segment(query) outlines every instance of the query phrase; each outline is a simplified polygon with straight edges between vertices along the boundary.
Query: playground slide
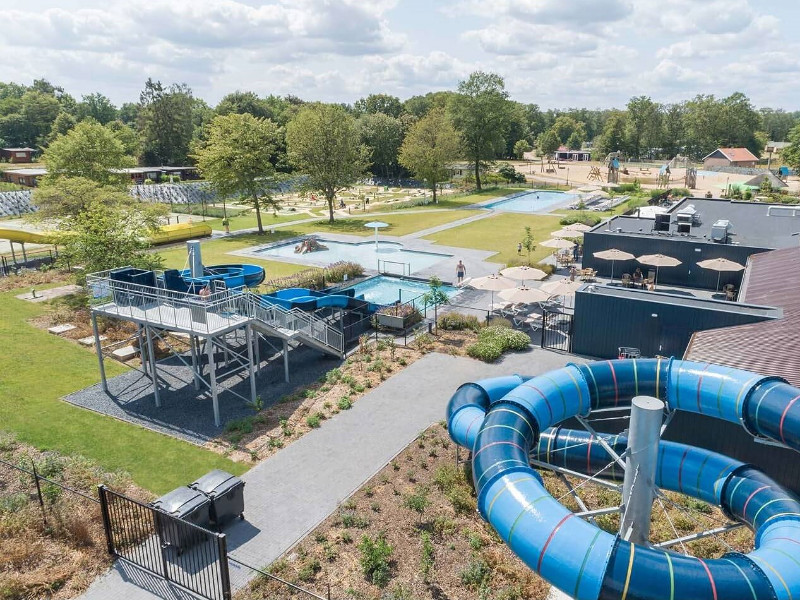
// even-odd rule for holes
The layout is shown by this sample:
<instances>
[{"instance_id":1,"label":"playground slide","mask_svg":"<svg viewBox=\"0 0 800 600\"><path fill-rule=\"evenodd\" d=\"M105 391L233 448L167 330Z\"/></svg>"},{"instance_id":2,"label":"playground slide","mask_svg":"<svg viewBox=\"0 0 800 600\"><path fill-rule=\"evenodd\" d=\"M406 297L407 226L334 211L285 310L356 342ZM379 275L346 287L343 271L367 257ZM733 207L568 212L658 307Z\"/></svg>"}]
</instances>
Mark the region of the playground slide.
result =
<instances>
[{"instance_id":1,"label":"playground slide","mask_svg":"<svg viewBox=\"0 0 800 600\"><path fill-rule=\"evenodd\" d=\"M51 244L56 243L59 234L55 232L30 232L17 229L4 228L0 228L0 239L4 239L12 242L19 243L44 244Z\"/></svg>"},{"instance_id":2,"label":"playground slide","mask_svg":"<svg viewBox=\"0 0 800 600\"><path fill-rule=\"evenodd\" d=\"M212 235L211 227L204 223L181 223L162 226L160 230L150 235L149 239L152 244L157 245ZM32 232L7 228L0 228L0 239L5 239L17 243L46 244L56 244L67 233L61 232Z\"/></svg>"},{"instance_id":3,"label":"playground slide","mask_svg":"<svg viewBox=\"0 0 800 600\"><path fill-rule=\"evenodd\" d=\"M752 466L699 448L666 442L660 443L657 485L711 502L755 530L755 550L748 554L730 553L719 559L703 560L645 546L635 545L577 518L546 491L538 474L528 465L529 453L541 460L591 474L611 462L603 447L586 433L552 428L563 420L601 408L630 405L631 398L639 394L659 397L672 409L703 414L743 425L747 431L800 450L800 391L780 379L714 365L677 360L651 359L609 361L570 366L533 378L510 376L462 385L448 404L448 425L452 440L472 451L472 470L481 514L526 564L568 595L580 600L669 600L800 599L800 500ZM621 452L627 443L620 435L605 438ZM621 477L621 468L604 472L611 479Z\"/></svg>"}]
</instances>

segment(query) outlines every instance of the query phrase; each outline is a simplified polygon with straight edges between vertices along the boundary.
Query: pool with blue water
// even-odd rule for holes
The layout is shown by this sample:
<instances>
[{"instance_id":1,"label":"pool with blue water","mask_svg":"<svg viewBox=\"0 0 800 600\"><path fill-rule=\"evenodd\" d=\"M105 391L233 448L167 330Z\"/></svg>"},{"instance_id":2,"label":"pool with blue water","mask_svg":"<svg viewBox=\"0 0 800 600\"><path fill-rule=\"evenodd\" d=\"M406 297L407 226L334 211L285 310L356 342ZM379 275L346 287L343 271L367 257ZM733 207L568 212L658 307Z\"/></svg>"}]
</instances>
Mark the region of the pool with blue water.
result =
<instances>
[{"instance_id":1,"label":"pool with blue water","mask_svg":"<svg viewBox=\"0 0 800 600\"><path fill-rule=\"evenodd\" d=\"M355 291L356 296L363 294L365 299L370 302L383 305L399 301L403 303L416 299L416 303L421 309L422 303L419 297L430 290L429 284L425 282L380 275L370 278L351 286ZM453 286L443 285L440 289L447 294L449 298L453 298L463 290Z\"/></svg>"},{"instance_id":2,"label":"pool with blue water","mask_svg":"<svg viewBox=\"0 0 800 600\"><path fill-rule=\"evenodd\" d=\"M405 249L402 243L383 241L368 241L353 243L335 241L317 237L317 241L326 249L301 254L296 251L297 241L253 250L253 254L263 258L273 257L277 258L290 259L294 262L318 266L326 266L339 261L347 261L359 263L366 269L379 270L410 274L427 268L445 259L452 258L450 254L428 252Z\"/></svg>"},{"instance_id":3,"label":"pool with blue water","mask_svg":"<svg viewBox=\"0 0 800 600\"><path fill-rule=\"evenodd\" d=\"M502 199L483 205L486 208L491 208L499 211L529 213L537 213L546 212L550 207L575 201L579 199L577 195L554 191L533 190L531 191L515 195L509 198Z\"/></svg>"}]
</instances>

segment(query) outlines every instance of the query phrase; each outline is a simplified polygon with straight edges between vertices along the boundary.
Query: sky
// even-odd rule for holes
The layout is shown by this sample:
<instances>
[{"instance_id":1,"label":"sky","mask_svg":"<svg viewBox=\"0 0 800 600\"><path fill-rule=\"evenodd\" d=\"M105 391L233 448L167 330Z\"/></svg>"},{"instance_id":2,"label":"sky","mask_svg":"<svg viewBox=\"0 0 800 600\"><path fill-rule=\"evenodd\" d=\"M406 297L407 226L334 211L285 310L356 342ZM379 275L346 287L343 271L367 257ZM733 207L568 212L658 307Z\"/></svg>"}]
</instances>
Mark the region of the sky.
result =
<instances>
[{"instance_id":1,"label":"sky","mask_svg":"<svg viewBox=\"0 0 800 600\"><path fill-rule=\"evenodd\" d=\"M512 99L546 108L588 107L597 108L622 107L631 96L648 95L660 102L677 102L703 93L723 96L741 90L758 106L800 110L800 40L795 36L800 20L800 2L789 0L279 0L264 2L246 0L35 0L9 3L0 13L0 81L29 82L44 77L75 96L101 91L116 103L136 100L148 76L166 83L185 83L212 106L234 89L264 94L295 95L304 99L350 103L371 93L388 93L403 98L438 90L452 90L473 70L493 71L503 76Z\"/></svg>"}]
</instances>

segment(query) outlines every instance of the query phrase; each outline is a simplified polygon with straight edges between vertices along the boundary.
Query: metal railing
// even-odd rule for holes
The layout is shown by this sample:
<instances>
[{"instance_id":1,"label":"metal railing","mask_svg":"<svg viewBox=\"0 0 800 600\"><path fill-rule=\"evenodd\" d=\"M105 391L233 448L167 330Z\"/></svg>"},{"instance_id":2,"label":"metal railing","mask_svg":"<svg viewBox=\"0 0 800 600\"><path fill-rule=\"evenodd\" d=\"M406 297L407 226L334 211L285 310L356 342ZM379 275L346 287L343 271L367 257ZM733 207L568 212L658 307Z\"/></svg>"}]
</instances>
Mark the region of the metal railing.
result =
<instances>
[{"instance_id":1,"label":"metal railing","mask_svg":"<svg viewBox=\"0 0 800 600\"><path fill-rule=\"evenodd\" d=\"M231 591L226 536L209 530L113 491L101 484L98 489L107 544L109 553L209 600L231 600Z\"/></svg>"},{"instance_id":2,"label":"metal railing","mask_svg":"<svg viewBox=\"0 0 800 600\"><path fill-rule=\"evenodd\" d=\"M410 276L412 271L410 263L406 263L397 261L393 261L378 259L378 272L382 274L392 274L396 275L398 274L405 277ZM400 274L395 271L390 271L387 269L387 265L400 265Z\"/></svg>"}]
</instances>

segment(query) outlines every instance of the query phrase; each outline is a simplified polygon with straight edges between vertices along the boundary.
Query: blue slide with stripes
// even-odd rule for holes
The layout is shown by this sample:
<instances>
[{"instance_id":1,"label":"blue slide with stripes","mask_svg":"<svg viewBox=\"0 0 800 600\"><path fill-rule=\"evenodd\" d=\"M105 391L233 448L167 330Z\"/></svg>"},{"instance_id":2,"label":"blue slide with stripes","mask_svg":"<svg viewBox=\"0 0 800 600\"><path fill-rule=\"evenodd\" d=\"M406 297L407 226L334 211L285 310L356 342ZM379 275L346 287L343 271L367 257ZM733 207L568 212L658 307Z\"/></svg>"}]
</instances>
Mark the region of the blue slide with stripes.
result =
<instances>
[{"instance_id":1,"label":"blue slide with stripes","mask_svg":"<svg viewBox=\"0 0 800 600\"><path fill-rule=\"evenodd\" d=\"M800 499L753 466L705 449L666 441L660 443L656 484L664 489L681 493L718 505L728 516L749 526L755 533L755 549L747 554L729 553L719 558L705 560L650 546L633 544L576 516L548 493L539 474L530 466L530 457L586 474L622 480L622 469L606 468L613 459L598 439L586 432L561 429L558 424L573 416L587 416L595 409L629 406L633 396L644 395L660 398L670 409L702 414L742 425L749 433L800 451L800 391L783 380L722 366L671 359L637 359L575 364L535 377L513 375L464 384L454 394L447 407L448 430L453 441L472 452L472 469L479 511L515 553L533 570L566 594L579 600L800 600ZM628 443L622 436L599 434L620 455Z\"/></svg>"}]
</instances>

